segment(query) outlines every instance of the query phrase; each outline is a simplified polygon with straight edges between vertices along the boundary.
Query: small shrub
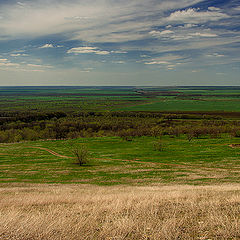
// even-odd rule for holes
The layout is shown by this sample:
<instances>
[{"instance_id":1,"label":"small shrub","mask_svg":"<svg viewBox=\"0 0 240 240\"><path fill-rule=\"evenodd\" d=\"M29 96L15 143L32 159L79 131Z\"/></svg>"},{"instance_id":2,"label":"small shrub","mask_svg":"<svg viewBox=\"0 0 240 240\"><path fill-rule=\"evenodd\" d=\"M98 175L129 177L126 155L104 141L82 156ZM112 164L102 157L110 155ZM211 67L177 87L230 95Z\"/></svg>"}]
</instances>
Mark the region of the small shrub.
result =
<instances>
[{"instance_id":1,"label":"small shrub","mask_svg":"<svg viewBox=\"0 0 240 240\"><path fill-rule=\"evenodd\" d=\"M72 131L67 134L67 138L71 139L75 139L79 137L80 135L81 134L77 131Z\"/></svg>"},{"instance_id":2,"label":"small shrub","mask_svg":"<svg viewBox=\"0 0 240 240\"><path fill-rule=\"evenodd\" d=\"M153 146L155 151L163 151L163 145L161 140L159 140L155 142L154 141Z\"/></svg>"},{"instance_id":3,"label":"small shrub","mask_svg":"<svg viewBox=\"0 0 240 240\"><path fill-rule=\"evenodd\" d=\"M169 129L169 135L173 137L179 137L181 133L181 132L180 128L176 127L173 127Z\"/></svg>"},{"instance_id":4,"label":"small shrub","mask_svg":"<svg viewBox=\"0 0 240 240\"><path fill-rule=\"evenodd\" d=\"M221 133L220 129L216 128L217 127L213 127L209 129L209 134L211 138L220 138L221 137Z\"/></svg>"},{"instance_id":5,"label":"small shrub","mask_svg":"<svg viewBox=\"0 0 240 240\"><path fill-rule=\"evenodd\" d=\"M194 138L194 134L192 132L188 132L186 135L189 142Z\"/></svg>"},{"instance_id":6,"label":"small shrub","mask_svg":"<svg viewBox=\"0 0 240 240\"><path fill-rule=\"evenodd\" d=\"M205 129L198 128L194 129L193 129L192 133L195 138L199 138L202 134L203 136L204 130Z\"/></svg>"},{"instance_id":7,"label":"small shrub","mask_svg":"<svg viewBox=\"0 0 240 240\"><path fill-rule=\"evenodd\" d=\"M126 141L132 141L133 139L133 137L131 136L122 136L122 139Z\"/></svg>"},{"instance_id":8,"label":"small shrub","mask_svg":"<svg viewBox=\"0 0 240 240\"><path fill-rule=\"evenodd\" d=\"M73 151L73 153L75 156L78 164L81 166L87 163L88 163L89 157L89 152L86 146L84 145L82 145L82 146L74 148Z\"/></svg>"},{"instance_id":9,"label":"small shrub","mask_svg":"<svg viewBox=\"0 0 240 240\"><path fill-rule=\"evenodd\" d=\"M230 134L232 137L240 137L240 129L236 128L232 129L232 130Z\"/></svg>"},{"instance_id":10,"label":"small shrub","mask_svg":"<svg viewBox=\"0 0 240 240\"><path fill-rule=\"evenodd\" d=\"M157 126L158 127L153 127L151 130L151 136L157 137L162 135L162 129L161 128Z\"/></svg>"},{"instance_id":11,"label":"small shrub","mask_svg":"<svg viewBox=\"0 0 240 240\"><path fill-rule=\"evenodd\" d=\"M133 139L133 134L129 128L128 130L124 130L118 133L120 134L118 134L123 140L128 141L132 141Z\"/></svg>"}]
</instances>

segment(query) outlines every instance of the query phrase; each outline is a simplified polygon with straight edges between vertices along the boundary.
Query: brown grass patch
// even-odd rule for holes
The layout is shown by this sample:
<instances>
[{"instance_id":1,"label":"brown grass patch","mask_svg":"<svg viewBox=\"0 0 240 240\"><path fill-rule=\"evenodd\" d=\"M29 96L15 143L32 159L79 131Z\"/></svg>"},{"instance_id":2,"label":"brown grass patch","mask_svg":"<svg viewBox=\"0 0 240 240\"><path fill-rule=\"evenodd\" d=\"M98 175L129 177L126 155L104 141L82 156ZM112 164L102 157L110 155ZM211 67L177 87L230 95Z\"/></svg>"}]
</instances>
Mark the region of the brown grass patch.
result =
<instances>
[{"instance_id":1,"label":"brown grass patch","mask_svg":"<svg viewBox=\"0 0 240 240\"><path fill-rule=\"evenodd\" d=\"M240 239L240 185L207 186L203 187L183 186L179 185L171 186L127 187L120 186L114 187L102 187L83 185L30 185L26 187L20 185L11 186L0 187L0 239L43 240L72 239L89 240L97 239L101 240L112 239L118 240L122 239L137 240L151 239L156 240L163 239Z\"/></svg>"}]
</instances>

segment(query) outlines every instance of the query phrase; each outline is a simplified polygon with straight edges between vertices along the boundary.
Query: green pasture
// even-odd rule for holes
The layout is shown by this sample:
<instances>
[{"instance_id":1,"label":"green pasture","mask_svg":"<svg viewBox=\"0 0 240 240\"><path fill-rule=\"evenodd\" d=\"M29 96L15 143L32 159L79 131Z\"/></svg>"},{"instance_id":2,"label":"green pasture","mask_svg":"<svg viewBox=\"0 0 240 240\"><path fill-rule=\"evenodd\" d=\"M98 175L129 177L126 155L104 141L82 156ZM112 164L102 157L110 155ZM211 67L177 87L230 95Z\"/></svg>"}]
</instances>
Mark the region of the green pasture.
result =
<instances>
[{"instance_id":1,"label":"green pasture","mask_svg":"<svg viewBox=\"0 0 240 240\"><path fill-rule=\"evenodd\" d=\"M240 139L226 136L216 139L205 138L195 139L189 142L184 135L175 139L165 135L161 139L152 137L145 137L135 138L131 141L125 141L118 137L81 138L72 140L58 140L27 142L8 144L0 144L0 183L16 182L35 183L79 183L103 185L124 184L146 184L159 183L163 184L168 183L195 184L221 183L240 182L239 174L240 172L240 148L231 148L229 144L240 144ZM75 158L70 158L55 156L45 150L33 147L46 148L64 156L74 157L71 150L85 144L89 150L89 163L84 166L77 165ZM157 141L161 141L162 147L162 151L156 151L153 144Z\"/></svg>"},{"instance_id":2,"label":"green pasture","mask_svg":"<svg viewBox=\"0 0 240 240\"><path fill-rule=\"evenodd\" d=\"M101 87L0 87L0 111L63 111L67 112L80 111L103 111L107 110L116 111L200 111L240 111L240 89L236 87L163 87L140 88L128 87L130 88L118 87L113 88ZM157 95L151 94L158 91ZM173 97L171 92L175 92ZM104 94L100 97L98 94ZM165 95L169 93L169 97ZM193 96L195 95L202 95L200 96Z\"/></svg>"},{"instance_id":3,"label":"green pasture","mask_svg":"<svg viewBox=\"0 0 240 240\"><path fill-rule=\"evenodd\" d=\"M118 95L125 94L136 94L135 89L128 87L130 88L124 88L118 87L117 89L113 88L97 87L0 87L0 96L3 95L25 95L39 95L44 94L42 95L61 94L82 94L80 93L89 94L110 94L108 95L115 94L120 94Z\"/></svg>"},{"instance_id":4,"label":"green pasture","mask_svg":"<svg viewBox=\"0 0 240 240\"><path fill-rule=\"evenodd\" d=\"M56 97L48 96L44 97L40 96L20 96L18 97L0 97L0 103L1 111L23 111L27 110L58 111L67 111L65 112L84 110L88 111L93 110L95 111L100 110L112 110L116 107L123 106L131 104L135 102L143 101L146 99L136 96L137 97L131 96L125 96L121 97L117 96L86 96L82 97L76 96L60 96Z\"/></svg>"},{"instance_id":5,"label":"green pasture","mask_svg":"<svg viewBox=\"0 0 240 240\"><path fill-rule=\"evenodd\" d=\"M239 89L233 90L235 89L228 90L230 89L223 90L225 89L219 90L200 90L184 89L179 89L177 88L174 90L179 91L185 94L194 94L211 95L225 95L240 94L240 90Z\"/></svg>"},{"instance_id":6,"label":"green pasture","mask_svg":"<svg viewBox=\"0 0 240 240\"><path fill-rule=\"evenodd\" d=\"M125 108L121 108L118 110L125 111L226 111L239 112L240 110L240 101L238 100L231 99L231 100L224 101L223 99L219 100L220 99L197 100L193 100L177 99L170 97L172 98L158 98L158 100L154 99L151 101L137 105L124 107Z\"/></svg>"}]
</instances>

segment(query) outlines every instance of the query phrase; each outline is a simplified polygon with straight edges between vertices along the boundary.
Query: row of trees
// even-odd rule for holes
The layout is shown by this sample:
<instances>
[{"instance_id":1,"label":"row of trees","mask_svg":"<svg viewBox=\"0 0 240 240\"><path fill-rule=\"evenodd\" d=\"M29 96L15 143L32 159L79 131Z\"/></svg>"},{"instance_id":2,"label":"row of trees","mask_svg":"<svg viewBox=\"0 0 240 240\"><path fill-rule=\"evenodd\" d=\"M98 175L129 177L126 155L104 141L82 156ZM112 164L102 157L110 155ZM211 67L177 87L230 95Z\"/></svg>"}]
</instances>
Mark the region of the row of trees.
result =
<instances>
[{"instance_id":1,"label":"row of trees","mask_svg":"<svg viewBox=\"0 0 240 240\"><path fill-rule=\"evenodd\" d=\"M185 114L184 117L171 115L167 114L135 112L136 113L126 112L103 113L95 112L91 112L87 113L83 112L78 114L50 113L39 113L35 116L31 114L24 113L23 115L6 115L0 118L0 142L15 142L27 140L48 139L61 139L82 137L105 136L120 136L126 140L132 137L169 135L173 137L177 137L183 134L186 135L189 140L207 135L214 138L222 136L221 134L227 133L235 137L240 137L240 120L222 119L215 116L204 116L201 120L200 115L191 118Z\"/></svg>"}]
</instances>

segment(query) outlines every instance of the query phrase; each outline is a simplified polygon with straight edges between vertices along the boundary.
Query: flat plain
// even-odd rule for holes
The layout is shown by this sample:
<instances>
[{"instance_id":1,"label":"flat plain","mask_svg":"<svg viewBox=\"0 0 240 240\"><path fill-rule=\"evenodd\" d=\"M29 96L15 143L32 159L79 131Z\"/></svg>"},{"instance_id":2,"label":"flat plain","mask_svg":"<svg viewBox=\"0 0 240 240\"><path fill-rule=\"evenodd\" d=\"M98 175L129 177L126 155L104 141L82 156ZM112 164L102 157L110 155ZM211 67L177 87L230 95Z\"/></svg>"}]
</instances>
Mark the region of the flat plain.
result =
<instances>
[{"instance_id":1,"label":"flat plain","mask_svg":"<svg viewBox=\"0 0 240 240\"><path fill-rule=\"evenodd\" d=\"M0 238L5 239L161 239L240 239L239 225L240 221L239 177L240 169L240 87L174 87L169 88L121 87L0 87L0 223ZM82 150L83 145L87 150L87 163L80 166L75 152Z\"/></svg>"}]
</instances>

